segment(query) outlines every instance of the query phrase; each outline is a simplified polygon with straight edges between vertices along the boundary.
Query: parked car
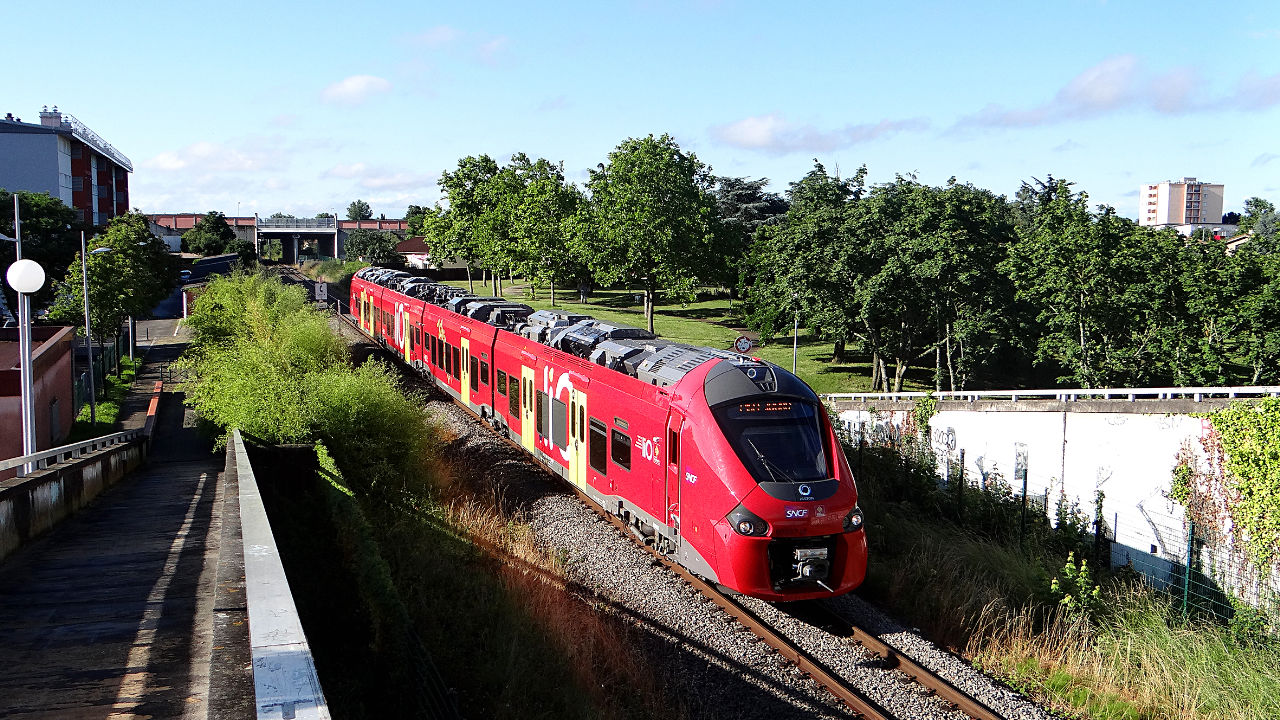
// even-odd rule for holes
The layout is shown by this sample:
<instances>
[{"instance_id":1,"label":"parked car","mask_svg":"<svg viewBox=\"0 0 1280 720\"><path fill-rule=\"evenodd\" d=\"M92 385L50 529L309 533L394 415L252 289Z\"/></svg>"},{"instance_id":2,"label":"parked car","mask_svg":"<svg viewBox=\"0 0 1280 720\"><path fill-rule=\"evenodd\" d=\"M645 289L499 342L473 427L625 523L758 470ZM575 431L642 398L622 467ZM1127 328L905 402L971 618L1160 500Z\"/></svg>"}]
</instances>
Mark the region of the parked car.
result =
<instances>
[{"instance_id":1,"label":"parked car","mask_svg":"<svg viewBox=\"0 0 1280 720\"><path fill-rule=\"evenodd\" d=\"M184 282L190 281L192 277L191 271L185 269L180 271L180 280Z\"/></svg>"}]
</instances>

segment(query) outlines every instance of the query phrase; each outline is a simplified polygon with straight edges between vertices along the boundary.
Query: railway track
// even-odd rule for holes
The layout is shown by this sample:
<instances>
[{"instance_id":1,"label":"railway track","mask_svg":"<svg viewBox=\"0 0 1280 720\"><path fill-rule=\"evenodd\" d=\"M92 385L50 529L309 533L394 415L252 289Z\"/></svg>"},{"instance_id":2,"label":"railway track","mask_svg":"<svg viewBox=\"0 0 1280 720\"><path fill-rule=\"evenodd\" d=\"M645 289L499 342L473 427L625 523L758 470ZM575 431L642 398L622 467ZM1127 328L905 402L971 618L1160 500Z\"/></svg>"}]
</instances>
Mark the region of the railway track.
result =
<instances>
[{"instance_id":1,"label":"railway track","mask_svg":"<svg viewBox=\"0 0 1280 720\"><path fill-rule=\"evenodd\" d=\"M895 715L826 666L822 661L792 641L746 606L671 560L651 546L641 543L624 521L600 507L585 494L570 487L584 504L650 555L779 654L793 664L850 709L854 716L871 720L907 720L904 716ZM787 603L787 611L794 617L839 638L847 638L882 660L883 669L900 671L910 682L914 682L955 709L976 720L1003 720L1003 716L916 661L894 649L822 601ZM354 318L346 313L336 313L339 319L362 337L366 337ZM487 426L483 419L467 408L456 405L475 421ZM510 447L520 448L508 438L501 437Z\"/></svg>"}]
</instances>

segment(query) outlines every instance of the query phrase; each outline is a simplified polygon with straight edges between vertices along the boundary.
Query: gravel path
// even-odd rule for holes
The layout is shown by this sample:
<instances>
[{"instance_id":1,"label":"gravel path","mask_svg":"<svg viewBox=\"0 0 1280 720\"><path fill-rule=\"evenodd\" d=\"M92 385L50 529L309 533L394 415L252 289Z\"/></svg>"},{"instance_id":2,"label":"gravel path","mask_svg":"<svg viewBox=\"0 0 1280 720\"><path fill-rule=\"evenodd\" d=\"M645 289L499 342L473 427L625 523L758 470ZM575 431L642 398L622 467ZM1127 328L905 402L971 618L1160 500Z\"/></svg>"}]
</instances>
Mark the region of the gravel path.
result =
<instances>
[{"instance_id":1,"label":"gravel path","mask_svg":"<svg viewBox=\"0 0 1280 720\"><path fill-rule=\"evenodd\" d=\"M569 577L599 594L601 608L620 617L647 638L641 650L670 696L684 698L683 713L692 718L766 719L851 717L847 708L792 665L586 507L564 485L439 393L432 393L427 408L456 438L445 451L495 486L495 494L512 510L520 512L546 547L566 557ZM961 720L967 717L926 692L900 672L883 669L880 659L853 643L798 620L777 605L746 598L748 607L888 710L904 718L927 720ZM852 594L832 601L836 608L895 647L1011 719L1028 720L1054 717L989 679Z\"/></svg>"}]
</instances>

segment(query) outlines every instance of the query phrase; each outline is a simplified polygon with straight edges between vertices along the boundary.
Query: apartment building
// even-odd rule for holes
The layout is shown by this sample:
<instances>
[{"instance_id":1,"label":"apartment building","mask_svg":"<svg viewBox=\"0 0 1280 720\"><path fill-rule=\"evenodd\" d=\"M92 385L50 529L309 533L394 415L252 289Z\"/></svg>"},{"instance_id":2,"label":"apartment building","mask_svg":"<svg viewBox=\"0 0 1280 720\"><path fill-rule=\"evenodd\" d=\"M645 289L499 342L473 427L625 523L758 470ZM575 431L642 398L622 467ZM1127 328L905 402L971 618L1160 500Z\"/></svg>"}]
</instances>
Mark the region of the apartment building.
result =
<instances>
[{"instance_id":1,"label":"apartment building","mask_svg":"<svg viewBox=\"0 0 1280 720\"><path fill-rule=\"evenodd\" d=\"M1186 177L1179 181L1167 181L1139 187L1139 201L1138 216L1139 224L1145 226L1189 228L1184 234L1188 234L1200 227L1217 227L1222 225L1223 207L1223 184L1200 183L1195 177Z\"/></svg>"},{"instance_id":2,"label":"apartment building","mask_svg":"<svg viewBox=\"0 0 1280 720\"><path fill-rule=\"evenodd\" d=\"M45 192L78 211L84 223L103 226L113 217L127 213L129 209L129 174L134 170L130 160L77 119L55 107L41 110L39 124L23 122L10 113L0 120L0 187L10 191Z\"/></svg>"}]
</instances>

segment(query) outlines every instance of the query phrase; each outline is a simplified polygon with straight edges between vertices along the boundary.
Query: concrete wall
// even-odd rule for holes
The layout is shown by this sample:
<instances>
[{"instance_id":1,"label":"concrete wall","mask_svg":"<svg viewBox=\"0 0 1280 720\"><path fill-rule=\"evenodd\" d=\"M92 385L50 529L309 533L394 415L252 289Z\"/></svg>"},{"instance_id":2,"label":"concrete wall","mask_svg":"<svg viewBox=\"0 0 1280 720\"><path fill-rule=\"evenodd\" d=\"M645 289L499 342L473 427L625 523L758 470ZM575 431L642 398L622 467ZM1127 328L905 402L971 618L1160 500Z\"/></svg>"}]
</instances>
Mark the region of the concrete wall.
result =
<instances>
[{"instance_id":1,"label":"concrete wall","mask_svg":"<svg viewBox=\"0 0 1280 720\"><path fill-rule=\"evenodd\" d=\"M963 450L965 481L976 488L1004 481L1019 495L1022 490L1018 467L1025 462L1028 498L1052 517L1060 499L1077 504L1083 515L1094 517L1096 492L1103 491L1102 515L1113 538L1111 565L1133 564L1158 586L1175 582L1192 551L1200 562L1221 571L1215 579L1225 587L1246 588L1255 582L1239 564L1237 554L1217 547L1190 551L1184 508L1167 497L1179 453L1186 452L1198 462L1207 463L1205 445L1212 428L1208 419L1193 416L1224 406L1224 401L1129 401L1118 399L1073 402L1045 401L994 402L940 401L927 429L929 444L938 457L940 475L945 474L947 458L956 466ZM862 431L871 442L881 442L914 431L913 402L836 403L839 418L855 436Z\"/></svg>"},{"instance_id":2,"label":"concrete wall","mask_svg":"<svg viewBox=\"0 0 1280 720\"><path fill-rule=\"evenodd\" d=\"M60 464L27 477L0 481L0 561L28 542L38 537L87 504L145 461L147 440L139 439L131 442L112 446L84 456L76 461Z\"/></svg>"}]
</instances>

